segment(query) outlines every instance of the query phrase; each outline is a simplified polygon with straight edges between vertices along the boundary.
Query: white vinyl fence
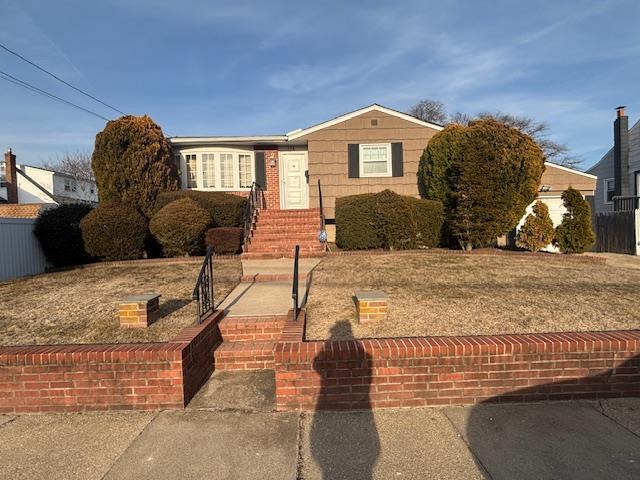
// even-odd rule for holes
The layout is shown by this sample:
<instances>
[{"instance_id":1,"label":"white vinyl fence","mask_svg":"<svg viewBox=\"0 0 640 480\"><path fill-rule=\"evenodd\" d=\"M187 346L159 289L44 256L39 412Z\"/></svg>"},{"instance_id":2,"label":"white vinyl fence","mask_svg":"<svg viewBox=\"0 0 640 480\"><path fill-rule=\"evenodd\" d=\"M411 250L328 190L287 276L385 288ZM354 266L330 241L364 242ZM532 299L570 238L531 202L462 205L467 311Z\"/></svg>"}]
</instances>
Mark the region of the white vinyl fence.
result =
<instances>
[{"instance_id":1,"label":"white vinyl fence","mask_svg":"<svg viewBox=\"0 0 640 480\"><path fill-rule=\"evenodd\" d=\"M0 218L0 282L19 277L43 273L47 264L46 259L33 232L36 219L8 218Z\"/></svg>"}]
</instances>

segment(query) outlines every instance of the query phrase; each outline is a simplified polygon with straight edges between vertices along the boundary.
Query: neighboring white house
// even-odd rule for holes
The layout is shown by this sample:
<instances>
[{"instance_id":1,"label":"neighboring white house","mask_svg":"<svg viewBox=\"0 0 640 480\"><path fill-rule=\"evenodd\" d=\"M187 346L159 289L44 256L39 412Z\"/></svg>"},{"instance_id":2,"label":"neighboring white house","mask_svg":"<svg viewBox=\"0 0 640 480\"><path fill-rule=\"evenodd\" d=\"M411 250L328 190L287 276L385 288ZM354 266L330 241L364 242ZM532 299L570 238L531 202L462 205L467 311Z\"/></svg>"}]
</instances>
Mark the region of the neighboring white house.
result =
<instances>
[{"instance_id":1,"label":"neighboring white house","mask_svg":"<svg viewBox=\"0 0 640 480\"><path fill-rule=\"evenodd\" d=\"M54 204L85 202L98 203L98 198L96 182L77 180L73 176L39 167L27 165L18 165L15 161L15 156L9 150L5 155L5 160L0 162L0 202L27 204L56 203Z\"/></svg>"}]
</instances>

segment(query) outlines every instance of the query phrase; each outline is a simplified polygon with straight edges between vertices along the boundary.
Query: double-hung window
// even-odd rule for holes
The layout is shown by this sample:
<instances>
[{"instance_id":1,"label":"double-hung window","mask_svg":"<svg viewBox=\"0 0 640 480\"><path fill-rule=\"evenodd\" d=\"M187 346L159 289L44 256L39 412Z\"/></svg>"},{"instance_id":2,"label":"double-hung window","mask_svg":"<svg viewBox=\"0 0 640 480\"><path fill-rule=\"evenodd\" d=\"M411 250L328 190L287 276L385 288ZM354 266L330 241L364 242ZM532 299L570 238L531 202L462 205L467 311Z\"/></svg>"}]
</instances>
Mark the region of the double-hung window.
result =
<instances>
[{"instance_id":1,"label":"double-hung window","mask_svg":"<svg viewBox=\"0 0 640 480\"><path fill-rule=\"evenodd\" d=\"M230 151L208 151L184 154L184 168L183 187L190 189L199 189L229 191L251 188L254 177L254 157L252 152L235 151L231 149Z\"/></svg>"},{"instance_id":2,"label":"double-hung window","mask_svg":"<svg viewBox=\"0 0 640 480\"><path fill-rule=\"evenodd\" d=\"M607 204L613 203L613 198L615 195L615 183L614 179L605 179L604 182L604 203Z\"/></svg>"},{"instance_id":3,"label":"double-hung window","mask_svg":"<svg viewBox=\"0 0 640 480\"><path fill-rule=\"evenodd\" d=\"M197 180L197 158L195 154L185 154L186 178L186 187L190 189L196 188L198 187Z\"/></svg>"},{"instance_id":4,"label":"double-hung window","mask_svg":"<svg viewBox=\"0 0 640 480\"><path fill-rule=\"evenodd\" d=\"M391 144L359 144L360 177L392 177L392 167Z\"/></svg>"}]
</instances>

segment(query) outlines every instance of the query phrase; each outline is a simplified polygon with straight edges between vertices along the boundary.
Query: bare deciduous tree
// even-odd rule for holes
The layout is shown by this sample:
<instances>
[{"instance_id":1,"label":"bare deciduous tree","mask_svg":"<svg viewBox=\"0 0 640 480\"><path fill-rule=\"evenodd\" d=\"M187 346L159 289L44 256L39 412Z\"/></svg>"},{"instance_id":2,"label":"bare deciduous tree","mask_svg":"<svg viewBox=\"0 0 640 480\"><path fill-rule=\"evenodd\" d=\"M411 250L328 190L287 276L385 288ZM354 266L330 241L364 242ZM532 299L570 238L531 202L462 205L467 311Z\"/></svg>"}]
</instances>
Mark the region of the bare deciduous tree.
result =
<instances>
[{"instance_id":1,"label":"bare deciduous tree","mask_svg":"<svg viewBox=\"0 0 640 480\"><path fill-rule=\"evenodd\" d=\"M421 100L409 109L409 114L424 121L443 125L447 122L447 117L444 105L442 102L430 99Z\"/></svg>"},{"instance_id":2,"label":"bare deciduous tree","mask_svg":"<svg viewBox=\"0 0 640 480\"><path fill-rule=\"evenodd\" d=\"M530 136L543 151L548 161L571 168L575 168L581 163L580 159L571 153L567 145L555 141L549 138L549 125L545 122L539 122L529 117L517 116L497 111L495 112L481 112L476 116L482 119L486 119L490 118L516 129Z\"/></svg>"},{"instance_id":3,"label":"bare deciduous tree","mask_svg":"<svg viewBox=\"0 0 640 480\"><path fill-rule=\"evenodd\" d=\"M60 154L56 154L52 159L44 163L44 167L50 170L70 175L76 181L76 185L79 190L86 194L91 187L89 182L95 182L95 178L91 163L92 154L86 151L76 150L78 151L65 152Z\"/></svg>"}]
</instances>

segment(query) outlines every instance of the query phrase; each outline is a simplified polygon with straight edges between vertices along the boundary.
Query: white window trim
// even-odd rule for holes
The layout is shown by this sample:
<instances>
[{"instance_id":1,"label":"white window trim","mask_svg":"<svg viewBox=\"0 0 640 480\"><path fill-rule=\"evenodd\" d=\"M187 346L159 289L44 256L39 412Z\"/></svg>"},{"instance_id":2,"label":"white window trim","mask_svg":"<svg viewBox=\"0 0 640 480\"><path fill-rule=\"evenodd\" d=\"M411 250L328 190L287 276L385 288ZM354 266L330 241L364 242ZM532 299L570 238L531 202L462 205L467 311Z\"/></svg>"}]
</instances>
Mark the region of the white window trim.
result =
<instances>
[{"instance_id":1,"label":"white window trim","mask_svg":"<svg viewBox=\"0 0 640 480\"><path fill-rule=\"evenodd\" d=\"M611 204L615 203L613 201L609 201L607 200L608 188L607 189L608 182L614 182L614 192L615 190L615 178L606 178L608 179L603 179L603 203L606 204Z\"/></svg>"},{"instance_id":2,"label":"white window trim","mask_svg":"<svg viewBox=\"0 0 640 480\"><path fill-rule=\"evenodd\" d=\"M364 178L381 178L392 177L392 158L391 143L369 143L367 144L359 144L359 177ZM363 166L364 164L363 156L364 158L363 152L365 147L385 147L387 151L387 172L383 174L379 173L373 173L365 174Z\"/></svg>"},{"instance_id":3,"label":"white window trim","mask_svg":"<svg viewBox=\"0 0 640 480\"><path fill-rule=\"evenodd\" d=\"M239 155L250 155L251 177L251 182L255 182L255 153L251 150L224 148L214 148L204 148L184 150L180 151L181 181L182 189L189 190L207 191L230 192L250 191L251 187L240 187ZM233 158L233 186L228 188L221 188L220 154L232 154ZM214 165L215 187L203 187L204 182L203 169L203 154L214 154ZM192 188L187 187L186 155L196 155L196 186Z\"/></svg>"}]
</instances>

